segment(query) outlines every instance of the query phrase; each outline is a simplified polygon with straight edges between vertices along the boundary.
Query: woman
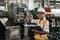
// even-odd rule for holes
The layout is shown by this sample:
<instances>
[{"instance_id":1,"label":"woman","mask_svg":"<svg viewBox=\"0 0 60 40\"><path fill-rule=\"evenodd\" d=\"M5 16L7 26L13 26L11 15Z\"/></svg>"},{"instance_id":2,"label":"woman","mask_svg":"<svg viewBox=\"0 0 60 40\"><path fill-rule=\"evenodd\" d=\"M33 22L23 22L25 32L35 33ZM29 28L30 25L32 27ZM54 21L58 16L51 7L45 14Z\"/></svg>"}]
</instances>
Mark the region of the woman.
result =
<instances>
[{"instance_id":1,"label":"woman","mask_svg":"<svg viewBox=\"0 0 60 40\"><path fill-rule=\"evenodd\" d=\"M32 21L30 22L35 22L36 20L36 25L41 27L43 31L43 32L35 30L31 30L34 32L34 36L35 40L48 40L49 27L49 22L50 21L46 20L45 15L45 10L41 7L40 7L37 12L37 16L38 18L39 19L35 20L30 17L28 18Z\"/></svg>"},{"instance_id":2,"label":"woman","mask_svg":"<svg viewBox=\"0 0 60 40\"><path fill-rule=\"evenodd\" d=\"M37 17L40 18L36 21L36 25L41 27L43 31L43 32L38 31L36 30L32 30L36 33L35 34L34 36L35 40L48 40L49 27L49 21L45 19L45 10L41 7L40 7L37 12Z\"/></svg>"}]
</instances>

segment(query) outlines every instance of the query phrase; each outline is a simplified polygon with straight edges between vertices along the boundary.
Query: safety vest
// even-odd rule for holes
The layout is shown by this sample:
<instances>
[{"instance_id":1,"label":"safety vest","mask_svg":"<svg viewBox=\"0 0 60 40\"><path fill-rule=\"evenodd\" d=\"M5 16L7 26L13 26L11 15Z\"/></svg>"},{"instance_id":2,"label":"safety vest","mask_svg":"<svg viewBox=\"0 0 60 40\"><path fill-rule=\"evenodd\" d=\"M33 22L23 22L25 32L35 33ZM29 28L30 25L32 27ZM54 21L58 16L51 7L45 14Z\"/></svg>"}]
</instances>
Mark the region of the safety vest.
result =
<instances>
[{"instance_id":1,"label":"safety vest","mask_svg":"<svg viewBox=\"0 0 60 40\"><path fill-rule=\"evenodd\" d=\"M43 29L44 29L44 24L45 24L47 20L43 20L45 19L41 20L40 24L38 19L37 21L38 25Z\"/></svg>"},{"instance_id":2,"label":"safety vest","mask_svg":"<svg viewBox=\"0 0 60 40\"><path fill-rule=\"evenodd\" d=\"M42 29L44 29L44 26L47 20L43 20L45 19L41 20L41 22L39 24ZM36 33L34 37L34 38L38 39L42 39L41 35ZM36 21L39 22L39 20ZM46 39L46 38L45 37L45 39Z\"/></svg>"}]
</instances>

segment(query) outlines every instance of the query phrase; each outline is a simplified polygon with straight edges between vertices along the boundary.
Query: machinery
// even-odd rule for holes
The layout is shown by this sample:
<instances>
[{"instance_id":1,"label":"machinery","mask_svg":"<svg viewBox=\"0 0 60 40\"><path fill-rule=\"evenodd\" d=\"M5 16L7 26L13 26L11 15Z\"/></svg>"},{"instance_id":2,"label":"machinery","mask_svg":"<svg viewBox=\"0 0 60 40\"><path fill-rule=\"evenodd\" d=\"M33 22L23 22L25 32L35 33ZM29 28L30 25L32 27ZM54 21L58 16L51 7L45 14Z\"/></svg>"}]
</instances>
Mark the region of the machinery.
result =
<instances>
[{"instance_id":1,"label":"machinery","mask_svg":"<svg viewBox=\"0 0 60 40\"><path fill-rule=\"evenodd\" d=\"M51 22L50 27L49 39L50 40L60 40L60 24L58 23L60 23L59 19L60 21L59 17L60 19L60 17L53 16L55 15L53 14L49 17L46 18Z\"/></svg>"},{"instance_id":2,"label":"machinery","mask_svg":"<svg viewBox=\"0 0 60 40\"><path fill-rule=\"evenodd\" d=\"M7 5L9 6L8 9L8 14L10 19L12 19L13 23L24 23L25 15L26 10L27 12L27 6L24 4L10 4L12 5ZM23 5L24 5L24 6L23 7ZM12 11L11 12L11 10L12 10Z\"/></svg>"},{"instance_id":3,"label":"machinery","mask_svg":"<svg viewBox=\"0 0 60 40\"><path fill-rule=\"evenodd\" d=\"M9 38L5 40L9 40L10 39L12 40L12 39L18 38L16 40L18 39L18 40L21 40L22 38L25 38L28 39L28 36L31 36L31 35L28 35L29 33L28 32L32 33L28 29L28 28L26 28L26 26L24 27L24 23L27 23L26 17L27 18L25 14L27 13L27 11L33 15L33 18L37 19L37 17L36 14L35 14L38 8L36 8L34 10L30 10L29 12L27 6L25 4L22 4L22 3L21 4L14 4L13 2L12 4L8 4L8 11L2 11L0 10L0 20L2 23L0 23L4 25L4 28L5 28L6 32L8 35L6 35L6 38ZM59 38L60 38L60 33L59 33L60 32L60 24L59 24L60 22L59 21L60 21L59 17L51 17L54 16L54 15L51 16L47 18L49 20L52 21L50 26L52 27L50 29L51 29L49 34L49 40L60 40ZM17 31L21 33L21 35L18 32L17 35L12 35L13 34L13 32L15 32ZM42 2L42 5L44 9L44 1L43 0L42 1L40 0L40 2ZM6 17L7 18L7 21L4 21ZM38 2L39 0L35 0L35 2ZM13 36L17 36L17 37L13 37ZM17 26L19 26L18 28ZM20 35L19 37L18 35ZM13 38L11 38L12 36ZM24 32L25 32L25 35ZM11 35L11 36L8 36ZM13 27L13 26L15 26ZM9 33L9 32L11 32ZM47 3L47 2L46 2ZM49 3L48 3L49 4ZM51 19L51 20L50 19ZM58 19L59 19L59 20ZM30 26L31 26L31 25ZM1 26L2 27L2 26ZM1 29L2 29L2 28ZM21 29L20 28L21 28ZM27 30L28 30L28 31ZM2 33L1 33L2 34Z\"/></svg>"},{"instance_id":4,"label":"machinery","mask_svg":"<svg viewBox=\"0 0 60 40\"><path fill-rule=\"evenodd\" d=\"M27 6L25 4L13 4L13 3L9 5L8 5L8 11L0 11L0 21L1 21L1 23L4 25L4 27L6 29L6 33L8 34L6 36L9 36L11 33L9 34L9 32L12 32L11 29L14 31L15 30L16 31L16 28L19 31L19 33L21 32L21 35L17 33L17 34L20 35L20 38L18 37L18 40L20 40L21 38L23 38L24 34L23 32L24 32L24 27L22 23L24 23L24 20L25 20L25 14L27 10ZM19 28L15 26L19 26ZM14 26L14 28L11 27ZM6 40L9 40L9 39L6 39ZM1 27L2 25L0 25ZM8 31L8 30L10 30ZM1 28L2 29L2 28ZM18 28L18 29L17 28ZM21 30L20 30L21 29ZM5 31L4 31L5 32ZM10 38L11 38L11 37ZM11 40L12 40L12 39Z\"/></svg>"}]
</instances>

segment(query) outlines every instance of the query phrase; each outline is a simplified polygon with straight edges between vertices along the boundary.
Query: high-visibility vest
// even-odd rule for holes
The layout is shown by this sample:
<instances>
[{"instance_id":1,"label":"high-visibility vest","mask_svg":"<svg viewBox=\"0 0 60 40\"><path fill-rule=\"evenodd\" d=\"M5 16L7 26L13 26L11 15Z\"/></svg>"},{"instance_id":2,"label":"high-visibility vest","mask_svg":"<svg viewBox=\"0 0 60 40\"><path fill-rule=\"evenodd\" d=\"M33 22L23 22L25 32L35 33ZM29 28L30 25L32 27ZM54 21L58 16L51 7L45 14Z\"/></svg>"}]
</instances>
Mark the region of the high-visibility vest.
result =
<instances>
[{"instance_id":1,"label":"high-visibility vest","mask_svg":"<svg viewBox=\"0 0 60 40\"><path fill-rule=\"evenodd\" d=\"M40 24L39 24L42 29L44 29L44 26L47 20L43 20L45 19L41 20ZM34 37L34 38L39 39L43 38L41 36L41 35L36 33ZM39 22L39 20L36 21Z\"/></svg>"},{"instance_id":2,"label":"high-visibility vest","mask_svg":"<svg viewBox=\"0 0 60 40\"><path fill-rule=\"evenodd\" d=\"M37 22L37 24L40 25L41 28L44 29L44 24L45 24L47 20L43 20L45 19L41 20L40 24L38 19Z\"/></svg>"},{"instance_id":3,"label":"high-visibility vest","mask_svg":"<svg viewBox=\"0 0 60 40\"><path fill-rule=\"evenodd\" d=\"M42 20L40 24L41 28L44 29L44 26L47 20Z\"/></svg>"}]
</instances>

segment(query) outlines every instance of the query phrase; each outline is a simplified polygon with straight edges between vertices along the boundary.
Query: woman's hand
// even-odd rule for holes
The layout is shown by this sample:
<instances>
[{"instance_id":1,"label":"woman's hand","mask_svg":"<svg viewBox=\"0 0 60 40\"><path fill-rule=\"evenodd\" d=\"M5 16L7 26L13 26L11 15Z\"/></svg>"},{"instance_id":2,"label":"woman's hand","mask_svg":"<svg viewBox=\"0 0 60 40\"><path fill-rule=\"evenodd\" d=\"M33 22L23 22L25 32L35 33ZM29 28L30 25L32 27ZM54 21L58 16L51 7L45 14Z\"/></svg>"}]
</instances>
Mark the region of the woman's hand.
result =
<instances>
[{"instance_id":1,"label":"woman's hand","mask_svg":"<svg viewBox=\"0 0 60 40\"><path fill-rule=\"evenodd\" d=\"M45 38L48 37L48 34L43 34L42 33L41 38Z\"/></svg>"},{"instance_id":2,"label":"woman's hand","mask_svg":"<svg viewBox=\"0 0 60 40\"><path fill-rule=\"evenodd\" d=\"M26 17L30 20L32 20L32 16L31 18L26 12Z\"/></svg>"}]
</instances>

